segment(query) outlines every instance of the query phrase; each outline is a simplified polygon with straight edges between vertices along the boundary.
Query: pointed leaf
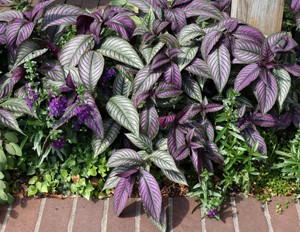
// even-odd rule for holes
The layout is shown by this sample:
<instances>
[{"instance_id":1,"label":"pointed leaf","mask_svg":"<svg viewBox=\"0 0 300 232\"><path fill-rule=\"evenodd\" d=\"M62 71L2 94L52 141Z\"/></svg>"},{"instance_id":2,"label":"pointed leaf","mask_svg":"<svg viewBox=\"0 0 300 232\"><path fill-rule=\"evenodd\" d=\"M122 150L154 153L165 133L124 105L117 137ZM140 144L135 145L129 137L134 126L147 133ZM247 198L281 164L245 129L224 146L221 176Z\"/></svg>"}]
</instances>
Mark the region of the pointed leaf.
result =
<instances>
[{"instance_id":1,"label":"pointed leaf","mask_svg":"<svg viewBox=\"0 0 300 232\"><path fill-rule=\"evenodd\" d=\"M181 73L179 69L178 65L173 62L171 62L170 65L167 66L165 71L164 74L164 80L169 83L175 85L179 87L177 88L181 88L182 84L182 78Z\"/></svg>"},{"instance_id":2,"label":"pointed leaf","mask_svg":"<svg viewBox=\"0 0 300 232\"><path fill-rule=\"evenodd\" d=\"M222 31L216 30L214 30L206 34L202 42L201 47L201 53L204 60L207 61L208 56L209 54L216 45L220 39L222 35Z\"/></svg>"},{"instance_id":3,"label":"pointed leaf","mask_svg":"<svg viewBox=\"0 0 300 232\"><path fill-rule=\"evenodd\" d=\"M159 19L162 19L162 9L157 5L156 0L129 0L128 3L135 5L138 9L145 13L149 12L151 8L152 8L154 12Z\"/></svg>"},{"instance_id":4,"label":"pointed leaf","mask_svg":"<svg viewBox=\"0 0 300 232\"><path fill-rule=\"evenodd\" d=\"M3 108L3 109L18 113L25 113L32 116L36 118L38 118L38 117L35 111L32 113L29 108L24 99L15 98L11 98L0 104L1 108Z\"/></svg>"},{"instance_id":5,"label":"pointed leaf","mask_svg":"<svg viewBox=\"0 0 300 232\"><path fill-rule=\"evenodd\" d=\"M14 10L7 10L9 11L4 11L0 13L0 21L10 22L11 21L15 19L22 19L24 18L22 12Z\"/></svg>"},{"instance_id":6,"label":"pointed leaf","mask_svg":"<svg viewBox=\"0 0 300 232\"><path fill-rule=\"evenodd\" d=\"M187 186L188 186L186 179L183 173L182 172L174 171L170 170L162 169L163 174L170 180L173 182Z\"/></svg>"},{"instance_id":7,"label":"pointed leaf","mask_svg":"<svg viewBox=\"0 0 300 232\"><path fill-rule=\"evenodd\" d=\"M246 64L256 62L260 59L261 48L260 44L250 41L238 39L235 41L234 55L236 59Z\"/></svg>"},{"instance_id":8,"label":"pointed leaf","mask_svg":"<svg viewBox=\"0 0 300 232\"><path fill-rule=\"evenodd\" d=\"M180 71L181 71L194 60L199 49L200 48L193 43L188 43L190 44L186 44L186 46L182 46L181 49L182 53L177 56L178 66Z\"/></svg>"},{"instance_id":9,"label":"pointed leaf","mask_svg":"<svg viewBox=\"0 0 300 232\"><path fill-rule=\"evenodd\" d=\"M277 98L279 105L279 109L281 112L283 104L288 94L291 87L291 78L288 72L283 68L279 66L276 66L273 70L274 77L276 78L278 89L278 94Z\"/></svg>"},{"instance_id":10,"label":"pointed leaf","mask_svg":"<svg viewBox=\"0 0 300 232\"><path fill-rule=\"evenodd\" d=\"M140 122L141 132L146 135L152 140L155 138L159 130L158 114L156 109L154 105L152 104L147 104L145 108L143 110L140 115Z\"/></svg>"},{"instance_id":11,"label":"pointed leaf","mask_svg":"<svg viewBox=\"0 0 300 232\"><path fill-rule=\"evenodd\" d=\"M158 185L154 177L149 173L144 170L141 170L140 174L139 189L139 193L144 206L149 214L157 221L159 221L161 211L162 199L159 186Z\"/></svg>"},{"instance_id":12,"label":"pointed leaf","mask_svg":"<svg viewBox=\"0 0 300 232\"><path fill-rule=\"evenodd\" d=\"M137 147L143 150L147 150L152 151L152 142L147 136L140 133L139 137L136 136L132 133L125 133L126 137Z\"/></svg>"},{"instance_id":13,"label":"pointed leaf","mask_svg":"<svg viewBox=\"0 0 300 232\"><path fill-rule=\"evenodd\" d=\"M179 161L184 159L189 156L190 152L190 148L186 145L184 145L180 147L179 148L175 153L173 156L176 161Z\"/></svg>"},{"instance_id":14,"label":"pointed leaf","mask_svg":"<svg viewBox=\"0 0 300 232\"><path fill-rule=\"evenodd\" d=\"M141 44L140 51L144 58L147 64L148 65L149 65L158 52L161 50L164 45L164 43L160 42L156 43L158 44L152 45L154 44L146 45L142 45Z\"/></svg>"},{"instance_id":15,"label":"pointed leaf","mask_svg":"<svg viewBox=\"0 0 300 232\"><path fill-rule=\"evenodd\" d=\"M42 25L42 29L45 30L49 27L55 25L63 25L76 24L77 17L82 14L85 13L83 10L78 7L71 5L57 5L47 10L45 14Z\"/></svg>"},{"instance_id":16,"label":"pointed leaf","mask_svg":"<svg viewBox=\"0 0 300 232\"><path fill-rule=\"evenodd\" d=\"M56 80L64 82L66 78L65 77L64 70L60 63L59 62L47 61L47 63L43 64L43 66L37 70L40 72L53 80Z\"/></svg>"},{"instance_id":17,"label":"pointed leaf","mask_svg":"<svg viewBox=\"0 0 300 232\"><path fill-rule=\"evenodd\" d=\"M113 83L113 95L120 95L128 97L129 96L131 92L131 88L132 84L130 80L122 75L118 73L115 78L114 82Z\"/></svg>"},{"instance_id":18,"label":"pointed leaf","mask_svg":"<svg viewBox=\"0 0 300 232\"><path fill-rule=\"evenodd\" d=\"M224 17L224 15L215 7L209 3L205 1L191 1L191 3L184 7L183 8L184 11L186 15L186 17L200 16L204 16L219 20L222 20Z\"/></svg>"},{"instance_id":19,"label":"pointed leaf","mask_svg":"<svg viewBox=\"0 0 300 232\"><path fill-rule=\"evenodd\" d=\"M168 153L170 152L165 151L161 151L157 150L159 151L154 151L148 158L158 167L161 169L163 169L175 171L179 172L179 171L175 163L173 157Z\"/></svg>"},{"instance_id":20,"label":"pointed leaf","mask_svg":"<svg viewBox=\"0 0 300 232\"><path fill-rule=\"evenodd\" d=\"M206 78L211 78L211 74L209 69L207 65L203 60L196 58L187 66L186 66L185 70L186 70L198 76Z\"/></svg>"},{"instance_id":21,"label":"pointed leaf","mask_svg":"<svg viewBox=\"0 0 300 232\"><path fill-rule=\"evenodd\" d=\"M192 40L200 36L206 35L205 34L205 33L202 29L198 24L190 24L186 26L180 31L179 40L180 44L183 45L191 40Z\"/></svg>"},{"instance_id":22,"label":"pointed leaf","mask_svg":"<svg viewBox=\"0 0 300 232\"><path fill-rule=\"evenodd\" d=\"M109 159L106 165L108 167L115 167L123 165L142 165L143 163L143 161L138 154L138 153L133 150L129 149L121 149L114 152Z\"/></svg>"},{"instance_id":23,"label":"pointed leaf","mask_svg":"<svg viewBox=\"0 0 300 232\"><path fill-rule=\"evenodd\" d=\"M6 127L10 128L19 132L23 134L23 133L19 127L17 120L11 115L8 111L0 109L0 124L1 124Z\"/></svg>"},{"instance_id":24,"label":"pointed leaf","mask_svg":"<svg viewBox=\"0 0 300 232\"><path fill-rule=\"evenodd\" d=\"M251 149L253 148L257 141L258 143L258 147L256 151L254 152L258 152L262 154L263 155L267 155L267 148L264 140L260 134L259 133L259 132L249 127L243 131L243 135L247 140L248 138L248 144Z\"/></svg>"},{"instance_id":25,"label":"pointed leaf","mask_svg":"<svg viewBox=\"0 0 300 232\"><path fill-rule=\"evenodd\" d=\"M228 80L230 72L231 66L230 54L225 46L223 44L219 46L220 47L214 49L208 57L207 63L214 82L217 88L218 92L222 92L222 91L226 84Z\"/></svg>"},{"instance_id":26,"label":"pointed leaf","mask_svg":"<svg viewBox=\"0 0 300 232\"><path fill-rule=\"evenodd\" d=\"M256 80L260 73L260 67L257 65L259 64L252 64L245 66L239 73L236 78L234 86L235 91L240 91L247 86L253 81Z\"/></svg>"},{"instance_id":27,"label":"pointed leaf","mask_svg":"<svg viewBox=\"0 0 300 232\"><path fill-rule=\"evenodd\" d=\"M107 111L110 116L121 125L133 133L137 136L139 136L139 116L133 104L128 98L123 96L118 95L111 98L110 98L106 106Z\"/></svg>"},{"instance_id":28,"label":"pointed leaf","mask_svg":"<svg viewBox=\"0 0 300 232\"><path fill-rule=\"evenodd\" d=\"M168 145L169 151L172 156L174 156L176 152L181 146L185 145L185 136L181 131L176 128L173 127L170 132L168 139Z\"/></svg>"},{"instance_id":29,"label":"pointed leaf","mask_svg":"<svg viewBox=\"0 0 300 232\"><path fill-rule=\"evenodd\" d=\"M74 67L78 64L80 58L87 49L89 45L92 41L94 36L90 35L77 35L68 41L63 47L61 52L59 56L59 60L60 62L63 66Z\"/></svg>"},{"instance_id":30,"label":"pointed leaf","mask_svg":"<svg viewBox=\"0 0 300 232\"><path fill-rule=\"evenodd\" d=\"M263 43L265 38L263 34L257 29L253 27L246 25L239 25L235 31L234 30L233 36L238 39L246 40L250 41L255 42L260 45Z\"/></svg>"},{"instance_id":31,"label":"pointed leaf","mask_svg":"<svg viewBox=\"0 0 300 232\"><path fill-rule=\"evenodd\" d=\"M115 37L109 37L105 39L105 40L101 45L99 50L98 51L103 54L103 55L116 60L132 66L138 69L140 69L144 66L142 61L136 52L130 44L125 40L121 38Z\"/></svg>"},{"instance_id":32,"label":"pointed leaf","mask_svg":"<svg viewBox=\"0 0 300 232\"><path fill-rule=\"evenodd\" d=\"M183 89L186 94L193 99L198 100L196 101L202 102L202 95L201 88L198 83L194 78L186 76L183 80Z\"/></svg>"}]
</instances>

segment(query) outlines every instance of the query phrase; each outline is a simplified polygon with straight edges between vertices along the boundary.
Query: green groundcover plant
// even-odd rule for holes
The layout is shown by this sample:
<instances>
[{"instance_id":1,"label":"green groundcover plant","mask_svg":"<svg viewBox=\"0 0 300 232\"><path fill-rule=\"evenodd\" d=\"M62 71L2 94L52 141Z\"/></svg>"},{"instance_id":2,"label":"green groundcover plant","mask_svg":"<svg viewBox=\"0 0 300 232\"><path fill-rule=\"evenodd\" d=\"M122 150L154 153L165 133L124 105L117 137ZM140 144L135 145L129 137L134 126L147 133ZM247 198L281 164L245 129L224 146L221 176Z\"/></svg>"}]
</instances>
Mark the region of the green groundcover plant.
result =
<instances>
[{"instance_id":1,"label":"green groundcover plant","mask_svg":"<svg viewBox=\"0 0 300 232\"><path fill-rule=\"evenodd\" d=\"M21 147L23 151L15 166L33 176L30 180L29 195L38 193L59 191L66 194L76 193L89 199L96 187L101 191L114 188L114 209L116 214L120 215L136 184L146 214L159 230L166 231L166 216L163 207L159 184L151 173L153 167L159 168L164 176L175 183L188 185L181 164L193 166L199 182L195 187L195 192L204 208L206 216L217 217L217 207L222 202L225 192L235 185L241 186L244 193L249 193L254 180L258 180L268 169L268 152L274 153L265 138L271 134L299 127L300 119L299 94L300 68L298 64L299 46L288 32L279 32L266 37L261 32L242 21L229 17L230 0L219 2L200 0L136 0L120 1L101 10L93 12L69 5L53 5L53 0L48 0L22 11L13 10L0 13L0 41L2 54L9 61L2 65L0 83L0 116L1 130L9 132L3 133L6 152L11 155L17 154L18 141L12 140L12 133L18 132L22 142ZM294 155L277 151L284 161L276 167L281 168L285 176L299 178L298 134L289 149ZM11 197L6 193L4 177L6 158L10 156L0 149L0 199L5 202ZM292 13L299 11L300 1L292 0ZM221 175L223 179L216 184L212 183L212 179ZM99 175L95 185L89 179Z\"/></svg>"}]
</instances>

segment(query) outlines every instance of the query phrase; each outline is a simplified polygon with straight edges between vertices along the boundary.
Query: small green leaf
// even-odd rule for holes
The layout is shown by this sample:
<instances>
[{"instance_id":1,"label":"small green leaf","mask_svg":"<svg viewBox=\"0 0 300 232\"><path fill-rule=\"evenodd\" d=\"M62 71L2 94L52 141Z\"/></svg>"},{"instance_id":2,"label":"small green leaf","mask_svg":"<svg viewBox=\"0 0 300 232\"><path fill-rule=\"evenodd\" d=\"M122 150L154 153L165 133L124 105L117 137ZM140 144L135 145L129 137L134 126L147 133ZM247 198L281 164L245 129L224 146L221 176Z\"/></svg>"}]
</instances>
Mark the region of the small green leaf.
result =
<instances>
[{"instance_id":1,"label":"small green leaf","mask_svg":"<svg viewBox=\"0 0 300 232\"><path fill-rule=\"evenodd\" d=\"M94 166L88 170L88 175L92 176L96 176L97 174L97 168L98 167Z\"/></svg>"},{"instance_id":2,"label":"small green leaf","mask_svg":"<svg viewBox=\"0 0 300 232\"><path fill-rule=\"evenodd\" d=\"M68 174L68 171L66 169L62 169L61 168L60 173L63 178L67 178Z\"/></svg>"},{"instance_id":3,"label":"small green leaf","mask_svg":"<svg viewBox=\"0 0 300 232\"><path fill-rule=\"evenodd\" d=\"M16 155L16 151L15 150L11 144L5 144L5 148L8 153L12 155Z\"/></svg>"},{"instance_id":4,"label":"small green leaf","mask_svg":"<svg viewBox=\"0 0 300 232\"><path fill-rule=\"evenodd\" d=\"M3 172L0 172L0 180L4 178L4 176Z\"/></svg>"},{"instance_id":5,"label":"small green leaf","mask_svg":"<svg viewBox=\"0 0 300 232\"><path fill-rule=\"evenodd\" d=\"M33 176L29 181L28 183L32 185L35 184L38 179L38 176Z\"/></svg>"},{"instance_id":6,"label":"small green leaf","mask_svg":"<svg viewBox=\"0 0 300 232\"><path fill-rule=\"evenodd\" d=\"M5 154L3 150L1 148L0 150L0 163L5 165L7 163L7 159Z\"/></svg>"},{"instance_id":7,"label":"small green leaf","mask_svg":"<svg viewBox=\"0 0 300 232\"><path fill-rule=\"evenodd\" d=\"M28 189L28 196L31 196L36 194L37 192L37 188L34 186L30 186Z\"/></svg>"},{"instance_id":8,"label":"small green leaf","mask_svg":"<svg viewBox=\"0 0 300 232\"><path fill-rule=\"evenodd\" d=\"M42 183L41 182L37 182L36 185L35 185L38 190L41 190L42 186Z\"/></svg>"},{"instance_id":9,"label":"small green leaf","mask_svg":"<svg viewBox=\"0 0 300 232\"><path fill-rule=\"evenodd\" d=\"M65 162L66 163L63 163L61 167L64 169L67 168L69 168L76 165L76 162L74 158L72 157L68 158Z\"/></svg>"},{"instance_id":10,"label":"small green leaf","mask_svg":"<svg viewBox=\"0 0 300 232\"><path fill-rule=\"evenodd\" d=\"M19 146L20 145L18 145L14 143L10 143L10 145L14 148L16 156L17 155L18 156L22 156L22 151Z\"/></svg>"},{"instance_id":11,"label":"small green leaf","mask_svg":"<svg viewBox=\"0 0 300 232\"><path fill-rule=\"evenodd\" d=\"M6 187L6 185L4 181L2 180L0 180L0 189L5 189Z\"/></svg>"},{"instance_id":12,"label":"small green leaf","mask_svg":"<svg viewBox=\"0 0 300 232\"><path fill-rule=\"evenodd\" d=\"M18 143L18 139L15 133L13 132L8 132L4 134L5 140L6 138L9 142Z\"/></svg>"},{"instance_id":13,"label":"small green leaf","mask_svg":"<svg viewBox=\"0 0 300 232\"><path fill-rule=\"evenodd\" d=\"M8 196L7 195L2 188L1 190L0 188L0 199L6 202L8 200Z\"/></svg>"},{"instance_id":14,"label":"small green leaf","mask_svg":"<svg viewBox=\"0 0 300 232\"><path fill-rule=\"evenodd\" d=\"M9 193L7 193L7 198L8 196L7 202L10 206L11 205L14 203L14 197Z\"/></svg>"},{"instance_id":15,"label":"small green leaf","mask_svg":"<svg viewBox=\"0 0 300 232\"><path fill-rule=\"evenodd\" d=\"M48 193L46 192L48 192L48 188L46 184L43 184L40 190L40 192Z\"/></svg>"},{"instance_id":16,"label":"small green leaf","mask_svg":"<svg viewBox=\"0 0 300 232\"><path fill-rule=\"evenodd\" d=\"M46 182L50 183L51 181L51 175L49 174L45 174L43 177Z\"/></svg>"},{"instance_id":17,"label":"small green leaf","mask_svg":"<svg viewBox=\"0 0 300 232\"><path fill-rule=\"evenodd\" d=\"M218 142L220 140L227 130L227 127L224 127L221 131L221 133L220 131L217 137L216 136L215 142Z\"/></svg>"}]
</instances>

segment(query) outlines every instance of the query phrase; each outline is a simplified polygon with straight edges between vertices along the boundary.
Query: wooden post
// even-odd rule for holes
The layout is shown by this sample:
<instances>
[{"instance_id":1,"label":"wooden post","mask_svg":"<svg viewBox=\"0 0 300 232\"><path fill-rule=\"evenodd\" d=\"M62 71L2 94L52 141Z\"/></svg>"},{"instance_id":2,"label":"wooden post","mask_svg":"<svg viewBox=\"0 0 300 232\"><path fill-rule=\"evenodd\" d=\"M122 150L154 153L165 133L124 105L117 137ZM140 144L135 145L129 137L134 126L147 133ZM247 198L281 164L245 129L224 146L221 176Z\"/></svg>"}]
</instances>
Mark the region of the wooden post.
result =
<instances>
[{"instance_id":1,"label":"wooden post","mask_svg":"<svg viewBox=\"0 0 300 232\"><path fill-rule=\"evenodd\" d=\"M284 0L232 0L231 17L240 19L252 26L259 29L263 34L268 35L276 32L280 32L281 30L283 14L284 6Z\"/></svg>"}]
</instances>

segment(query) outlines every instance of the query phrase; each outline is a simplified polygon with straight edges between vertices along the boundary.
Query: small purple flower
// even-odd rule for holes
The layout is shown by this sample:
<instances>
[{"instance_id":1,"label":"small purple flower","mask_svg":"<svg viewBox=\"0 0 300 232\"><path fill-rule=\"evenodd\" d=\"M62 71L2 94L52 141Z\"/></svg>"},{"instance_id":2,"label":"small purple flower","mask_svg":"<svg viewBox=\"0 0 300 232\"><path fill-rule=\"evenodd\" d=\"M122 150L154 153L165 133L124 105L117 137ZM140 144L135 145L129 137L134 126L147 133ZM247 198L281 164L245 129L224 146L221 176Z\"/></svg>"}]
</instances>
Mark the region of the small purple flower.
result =
<instances>
[{"instance_id":1,"label":"small purple flower","mask_svg":"<svg viewBox=\"0 0 300 232\"><path fill-rule=\"evenodd\" d=\"M206 210L207 215L210 217L215 217L216 216L218 212L217 209L212 209L214 210Z\"/></svg>"},{"instance_id":2,"label":"small purple flower","mask_svg":"<svg viewBox=\"0 0 300 232\"><path fill-rule=\"evenodd\" d=\"M79 105L75 110L75 117L76 115L80 124L84 123L85 119L90 115L90 111L91 111L90 107L86 105Z\"/></svg>"},{"instance_id":3,"label":"small purple flower","mask_svg":"<svg viewBox=\"0 0 300 232\"><path fill-rule=\"evenodd\" d=\"M50 117L56 117L63 114L67 106L67 100L66 96L63 96L63 97L59 99L60 98L53 98L50 103L49 106L49 113Z\"/></svg>"},{"instance_id":4,"label":"small purple flower","mask_svg":"<svg viewBox=\"0 0 300 232\"><path fill-rule=\"evenodd\" d=\"M113 149L111 153L111 155L117 151L119 150L117 149Z\"/></svg>"},{"instance_id":5,"label":"small purple flower","mask_svg":"<svg viewBox=\"0 0 300 232\"><path fill-rule=\"evenodd\" d=\"M29 97L25 97L26 104L27 104L31 112L32 113L33 113L32 108L34 105L34 104L30 98Z\"/></svg>"},{"instance_id":6,"label":"small purple flower","mask_svg":"<svg viewBox=\"0 0 300 232\"><path fill-rule=\"evenodd\" d=\"M80 127L79 123L77 121L73 121L73 124L75 131L78 131Z\"/></svg>"},{"instance_id":7,"label":"small purple flower","mask_svg":"<svg viewBox=\"0 0 300 232\"><path fill-rule=\"evenodd\" d=\"M50 146L51 147L53 147L57 150L61 150L61 149L64 145L65 144L65 140L63 139L57 139L59 140L54 140L52 145L51 143Z\"/></svg>"}]
</instances>

